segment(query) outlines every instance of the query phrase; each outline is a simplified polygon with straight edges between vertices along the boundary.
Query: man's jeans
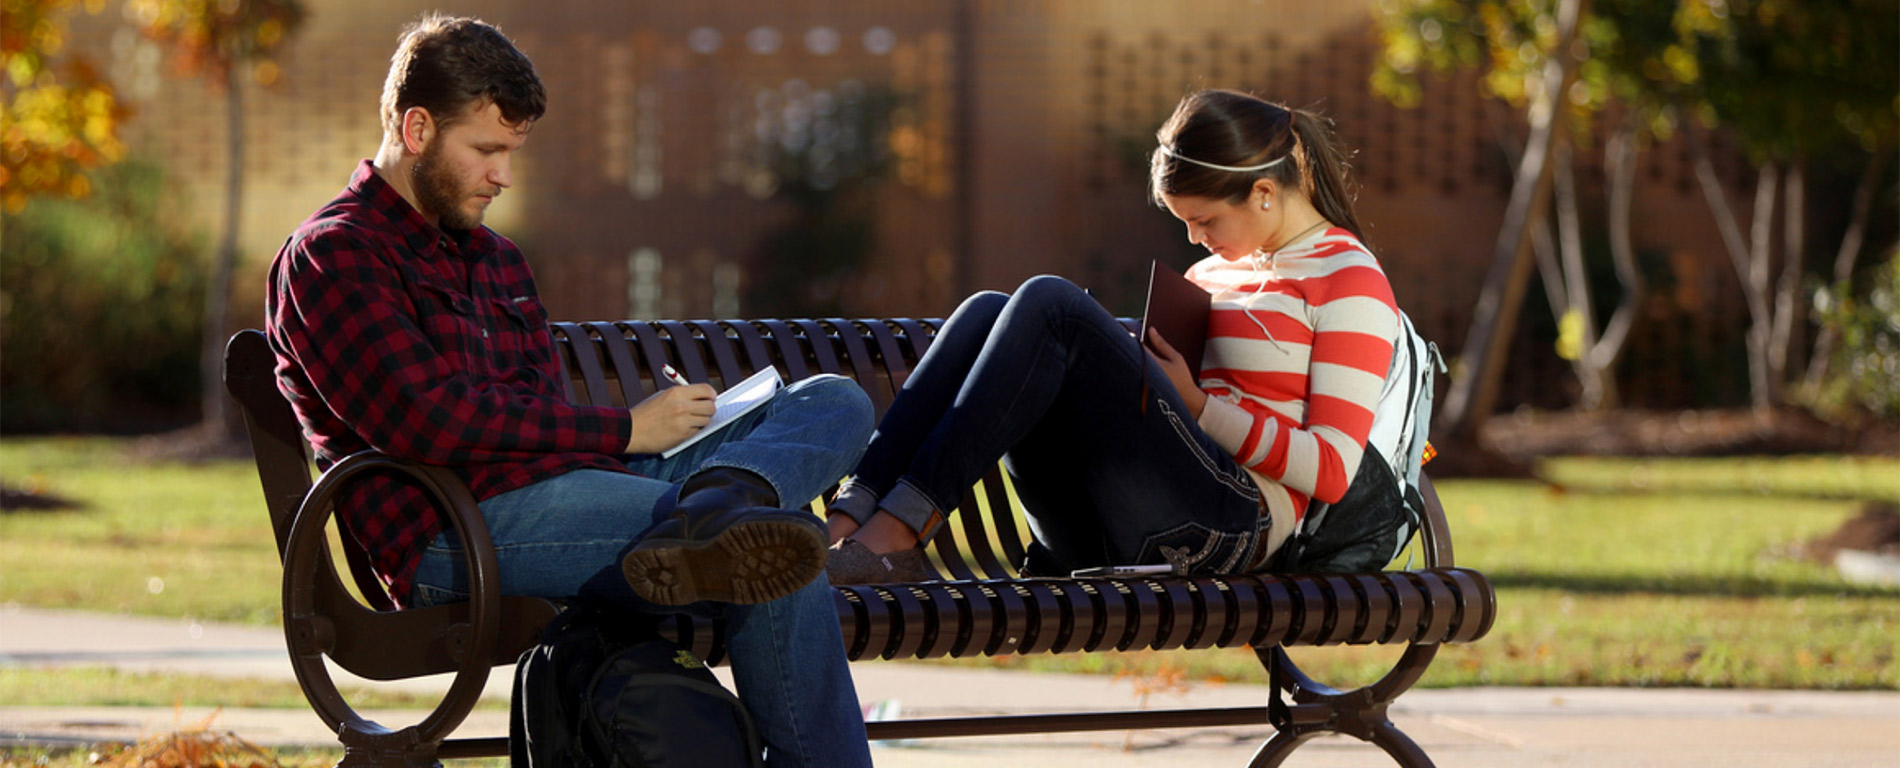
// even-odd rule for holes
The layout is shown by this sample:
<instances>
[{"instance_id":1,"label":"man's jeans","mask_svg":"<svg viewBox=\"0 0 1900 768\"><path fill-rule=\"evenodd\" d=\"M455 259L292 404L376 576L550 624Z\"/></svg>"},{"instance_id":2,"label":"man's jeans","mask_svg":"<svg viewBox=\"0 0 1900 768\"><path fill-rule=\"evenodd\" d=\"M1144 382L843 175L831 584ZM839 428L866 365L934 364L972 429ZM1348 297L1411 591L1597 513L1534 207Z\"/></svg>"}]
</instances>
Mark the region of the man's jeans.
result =
<instances>
[{"instance_id":1,"label":"man's jeans","mask_svg":"<svg viewBox=\"0 0 1900 768\"><path fill-rule=\"evenodd\" d=\"M880 424L862 460L832 508L862 520L881 507L920 531L932 510L951 510L965 490L1001 458L1027 511L1039 545L1031 550L1030 568L1040 575L1066 574L1069 569L1116 564L1173 564L1182 572L1229 573L1244 570L1256 541L1270 523L1253 480L1237 461L1201 430L1166 376L1118 321L1082 290L1060 278L1038 277L1025 282L1014 295L983 292L965 301L942 328Z\"/></svg>"},{"instance_id":2,"label":"man's jeans","mask_svg":"<svg viewBox=\"0 0 1900 768\"><path fill-rule=\"evenodd\" d=\"M784 507L802 506L844 476L858 456L872 427L873 410L863 391L847 379L823 375L792 384L767 404L673 457L635 456L626 465L640 476L583 469L490 498L479 504L497 551L503 594L569 599L596 576L620 582L619 559L636 537L656 524L654 507L676 495L678 483L700 469L717 466L746 469L772 482ZM862 715L848 669L831 586L822 576L794 594L769 603L733 608L728 660L738 692L759 725L772 767L871 766ZM456 535L448 531L426 550L416 573L414 602L427 604L466 599L466 571Z\"/></svg>"}]
</instances>

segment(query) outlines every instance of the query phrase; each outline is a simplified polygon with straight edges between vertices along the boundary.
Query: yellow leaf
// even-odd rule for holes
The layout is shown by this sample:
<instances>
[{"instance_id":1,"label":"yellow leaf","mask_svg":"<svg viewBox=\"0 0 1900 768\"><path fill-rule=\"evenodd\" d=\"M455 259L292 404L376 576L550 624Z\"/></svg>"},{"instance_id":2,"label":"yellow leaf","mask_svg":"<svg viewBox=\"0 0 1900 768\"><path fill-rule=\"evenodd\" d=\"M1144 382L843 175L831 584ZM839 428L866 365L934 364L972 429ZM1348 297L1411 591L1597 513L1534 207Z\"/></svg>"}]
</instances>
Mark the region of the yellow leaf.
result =
<instances>
[{"instance_id":1,"label":"yellow leaf","mask_svg":"<svg viewBox=\"0 0 1900 768\"><path fill-rule=\"evenodd\" d=\"M1555 343L1556 354L1564 360L1573 361L1581 359L1584 329L1583 319L1579 311L1572 309L1562 314L1558 324L1558 337Z\"/></svg>"}]
</instances>

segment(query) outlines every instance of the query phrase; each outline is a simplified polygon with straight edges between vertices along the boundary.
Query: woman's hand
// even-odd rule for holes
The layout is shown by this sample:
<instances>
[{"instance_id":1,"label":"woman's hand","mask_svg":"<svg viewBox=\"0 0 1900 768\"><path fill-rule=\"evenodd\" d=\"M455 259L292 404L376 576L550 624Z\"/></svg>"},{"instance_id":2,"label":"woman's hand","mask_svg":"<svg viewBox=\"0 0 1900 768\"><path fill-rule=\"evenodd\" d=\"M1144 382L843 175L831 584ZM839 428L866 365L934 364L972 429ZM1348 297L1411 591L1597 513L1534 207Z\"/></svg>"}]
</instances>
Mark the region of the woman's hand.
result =
<instances>
[{"instance_id":1,"label":"woman's hand","mask_svg":"<svg viewBox=\"0 0 1900 768\"><path fill-rule=\"evenodd\" d=\"M709 384L700 383L670 387L659 391L629 409L632 420L632 435L626 448L627 454L653 454L670 448L689 438L710 422L715 409L716 390Z\"/></svg>"},{"instance_id":2,"label":"woman's hand","mask_svg":"<svg viewBox=\"0 0 1900 768\"><path fill-rule=\"evenodd\" d=\"M1199 387L1185 359L1163 338L1158 329L1150 328L1146 347L1159 365L1167 374L1170 381L1188 408L1191 416L1198 420L1205 407L1207 396Z\"/></svg>"}]
</instances>

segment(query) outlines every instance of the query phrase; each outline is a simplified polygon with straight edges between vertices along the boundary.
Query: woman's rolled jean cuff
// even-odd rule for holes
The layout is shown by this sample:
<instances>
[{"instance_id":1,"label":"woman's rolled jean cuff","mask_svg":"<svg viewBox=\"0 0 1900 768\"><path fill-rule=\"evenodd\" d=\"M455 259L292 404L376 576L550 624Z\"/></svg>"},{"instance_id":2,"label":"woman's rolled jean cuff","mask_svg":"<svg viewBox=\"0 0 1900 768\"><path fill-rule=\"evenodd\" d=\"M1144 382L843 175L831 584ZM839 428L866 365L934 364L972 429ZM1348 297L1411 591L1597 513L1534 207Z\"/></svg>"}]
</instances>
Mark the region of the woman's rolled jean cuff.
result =
<instances>
[{"instance_id":1,"label":"woman's rolled jean cuff","mask_svg":"<svg viewBox=\"0 0 1900 768\"><path fill-rule=\"evenodd\" d=\"M857 483L855 478L847 478L826 508L828 514L843 514L861 526L867 523L881 508L918 534L920 541L927 542L944 521L945 516L939 512L940 507L907 482L901 481L893 491L880 497L876 490Z\"/></svg>"},{"instance_id":2,"label":"woman's rolled jean cuff","mask_svg":"<svg viewBox=\"0 0 1900 768\"><path fill-rule=\"evenodd\" d=\"M901 479L893 490L884 496L879 506L918 534L920 542L928 542L947 517L939 510L944 509L907 481Z\"/></svg>"},{"instance_id":3,"label":"woman's rolled jean cuff","mask_svg":"<svg viewBox=\"0 0 1900 768\"><path fill-rule=\"evenodd\" d=\"M827 516L834 514L843 514L861 526L869 522L877 511L879 493L874 489L858 484L855 478L847 478L840 486L838 491L826 506Z\"/></svg>"}]
</instances>

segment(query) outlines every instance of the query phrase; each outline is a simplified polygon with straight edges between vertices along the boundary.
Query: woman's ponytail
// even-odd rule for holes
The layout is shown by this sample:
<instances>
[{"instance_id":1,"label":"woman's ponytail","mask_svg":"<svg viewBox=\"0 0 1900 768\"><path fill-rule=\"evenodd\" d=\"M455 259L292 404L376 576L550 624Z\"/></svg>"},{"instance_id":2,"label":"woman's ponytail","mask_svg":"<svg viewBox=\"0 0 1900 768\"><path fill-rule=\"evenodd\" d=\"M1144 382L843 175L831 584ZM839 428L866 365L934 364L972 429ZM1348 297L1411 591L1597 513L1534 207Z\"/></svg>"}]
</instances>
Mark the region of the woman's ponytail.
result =
<instances>
[{"instance_id":1,"label":"woman's ponytail","mask_svg":"<svg viewBox=\"0 0 1900 768\"><path fill-rule=\"evenodd\" d=\"M1349 163L1332 133L1329 122L1305 110L1293 109L1292 129L1296 138L1296 160L1301 167L1305 192L1318 212L1334 224L1346 229L1362 242L1370 246L1354 208L1356 192L1350 185L1348 174Z\"/></svg>"}]
</instances>

